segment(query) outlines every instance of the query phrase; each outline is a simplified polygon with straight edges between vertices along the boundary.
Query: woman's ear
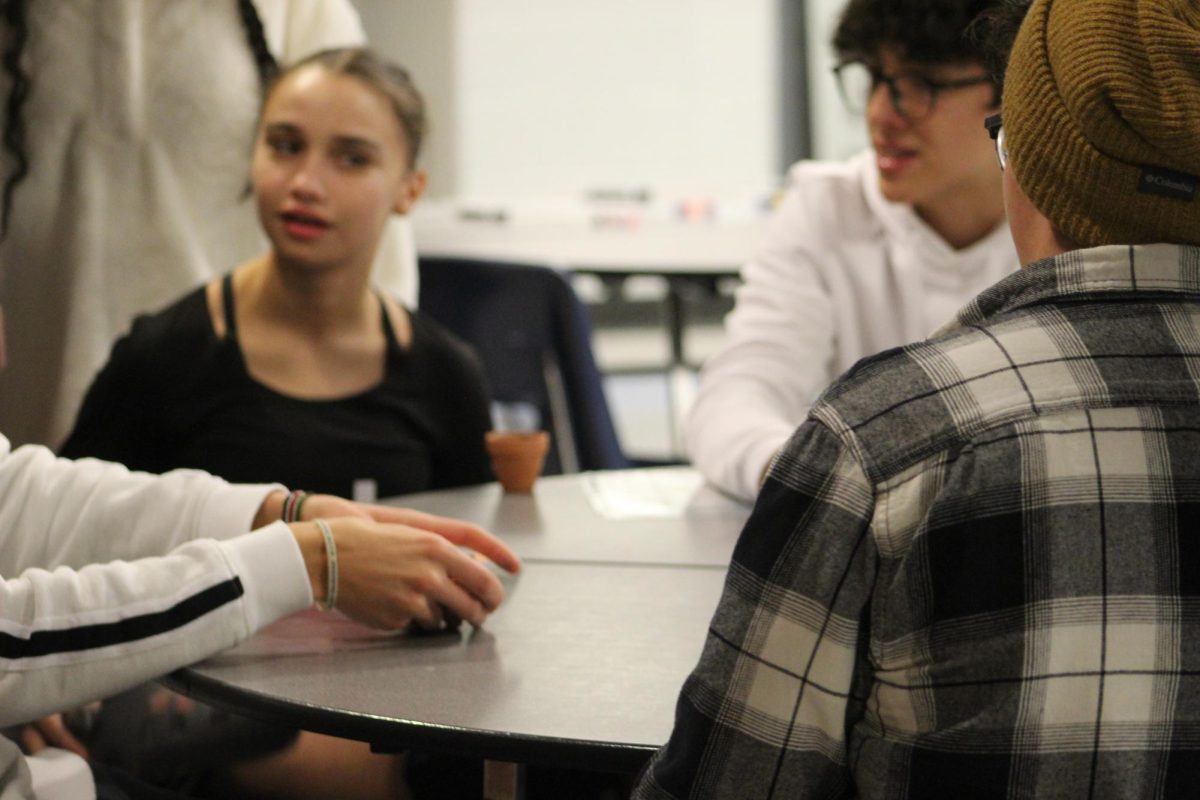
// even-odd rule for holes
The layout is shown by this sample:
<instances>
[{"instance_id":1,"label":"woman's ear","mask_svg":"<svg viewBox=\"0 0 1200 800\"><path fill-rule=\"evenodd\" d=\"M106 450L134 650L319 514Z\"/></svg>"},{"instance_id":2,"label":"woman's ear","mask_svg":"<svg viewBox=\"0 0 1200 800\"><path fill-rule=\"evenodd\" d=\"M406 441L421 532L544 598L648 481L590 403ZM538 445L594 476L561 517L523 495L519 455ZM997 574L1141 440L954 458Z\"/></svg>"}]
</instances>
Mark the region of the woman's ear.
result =
<instances>
[{"instance_id":1,"label":"woman's ear","mask_svg":"<svg viewBox=\"0 0 1200 800\"><path fill-rule=\"evenodd\" d=\"M393 209L394 213L403 215L407 213L422 195L426 187L427 179L426 173L422 170L412 168L402 179L402 184L399 189Z\"/></svg>"}]
</instances>

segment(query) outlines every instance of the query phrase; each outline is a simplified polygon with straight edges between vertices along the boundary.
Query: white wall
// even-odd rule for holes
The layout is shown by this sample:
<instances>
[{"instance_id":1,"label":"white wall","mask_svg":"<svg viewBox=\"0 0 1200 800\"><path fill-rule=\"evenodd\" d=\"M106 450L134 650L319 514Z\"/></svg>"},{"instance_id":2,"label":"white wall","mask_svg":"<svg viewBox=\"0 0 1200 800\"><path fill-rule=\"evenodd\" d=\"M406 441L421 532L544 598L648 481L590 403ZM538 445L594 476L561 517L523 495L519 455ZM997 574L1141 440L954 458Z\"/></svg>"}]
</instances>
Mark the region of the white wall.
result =
<instances>
[{"instance_id":1,"label":"white wall","mask_svg":"<svg viewBox=\"0 0 1200 800\"><path fill-rule=\"evenodd\" d=\"M778 178L778 48L775 26L779 0L356 0L373 45L409 67L429 98L435 131L430 151L431 193L479 199L580 195L587 190L648 188L659 193L723 195L768 187Z\"/></svg>"},{"instance_id":2,"label":"white wall","mask_svg":"<svg viewBox=\"0 0 1200 800\"><path fill-rule=\"evenodd\" d=\"M468 195L513 191L537 195L576 192L586 187L628 186L717 193L763 184L774 175L777 120L775 53L761 43L770 37L775 3L765 0L474 0L463 20L462 55L464 90L460 107L466 140L463 150L463 188Z\"/></svg>"},{"instance_id":3,"label":"white wall","mask_svg":"<svg viewBox=\"0 0 1200 800\"><path fill-rule=\"evenodd\" d=\"M807 0L807 31L810 53L808 63L810 71L810 98L812 113L813 153L818 158L840 159L849 156L865 146L867 139L864 122L861 116L850 114L842 103L831 71L836 61L829 43L845 0Z\"/></svg>"},{"instance_id":4,"label":"white wall","mask_svg":"<svg viewBox=\"0 0 1200 800\"><path fill-rule=\"evenodd\" d=\"M579 194L590 188L650 188L664 193L718 196L762 189L779 178L778 4L800 0L355 0L373 45L409 68L427 96L434 129L423 161L431 176L430 195L484 199ZM812 145L815 157L843 158L866 144L863 122L843 109L830 71L835 61L828 43L844 0L807 0Z\"/></svg>"},{"instance_id":5,"label":"white wall","mask_svg":"<svg viewBox=\"0 0 1200 800\"><path fill-rule=\"evenodd\" d=\"M371 45L385 55L409 69L426 99L431 125L430 139L423 144L421 163L430 175L429 196L451 194L456 186L459 165L457 158L461 132L455 120L455 106L459 85L456 30L459 0L352 0L360 14Z\"/></svg>"}]
</instances>

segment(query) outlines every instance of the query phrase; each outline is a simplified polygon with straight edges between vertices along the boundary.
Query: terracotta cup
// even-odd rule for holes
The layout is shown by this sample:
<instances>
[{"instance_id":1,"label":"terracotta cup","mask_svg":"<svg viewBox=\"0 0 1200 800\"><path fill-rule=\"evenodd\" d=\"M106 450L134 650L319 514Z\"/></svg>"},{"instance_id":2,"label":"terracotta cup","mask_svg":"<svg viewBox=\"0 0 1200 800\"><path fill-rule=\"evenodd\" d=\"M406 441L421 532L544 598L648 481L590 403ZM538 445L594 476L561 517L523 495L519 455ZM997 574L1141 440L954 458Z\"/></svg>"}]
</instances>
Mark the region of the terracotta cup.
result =
<instances>
[{"instance_id":1,"label":"terracotta cup","mask_svg":"<svg viewBox=\"0 0 1200 800\"><path fill-rule=\"evenodd\" d=\"M519 493L529 493L541 472L549 444L549 434L545 431L490 431L485 434L485 445L491 457L494 473L506 492Z\"/></svg>"}]
</instances>

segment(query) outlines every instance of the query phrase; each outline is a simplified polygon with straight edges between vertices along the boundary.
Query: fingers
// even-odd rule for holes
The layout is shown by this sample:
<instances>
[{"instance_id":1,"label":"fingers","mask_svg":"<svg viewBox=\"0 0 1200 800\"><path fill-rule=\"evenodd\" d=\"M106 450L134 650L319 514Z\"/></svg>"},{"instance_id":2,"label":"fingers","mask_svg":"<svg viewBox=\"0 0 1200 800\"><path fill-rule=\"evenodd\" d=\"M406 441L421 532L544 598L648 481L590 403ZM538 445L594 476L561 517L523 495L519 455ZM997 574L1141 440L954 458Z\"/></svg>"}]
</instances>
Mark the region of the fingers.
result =
<instances>
[{"instance_id":1,"label":"fingers","mask_svg":"<svg viewBox=\"0 0 1200 800\"><path fill-rule=\"evenodd\" d=\"M415 607L411 622L423 630L434 631L442 630L445 625L445 616L443 608L437 603L432 601L429 597L419 596L414 603Z\"/></svg>"},{"instance_id":2,"label":"fingers","mask_svg":"<svg viewBox=\"0 0 1200 800\"><path fill-rule=\"evenodd\" d=\"M22 728L20 732L20 738L22 747L28 754L36 754L47 747L47 743L33 723Z\"/></svg>"},{"instance_id":3,"label":"fingers","mask_svg":"<svg viewBox=\"0 0 1200 800\"><path fill-rule=\"evenodd\" d=\"M503 597L503 590L497 581L496 586L499 590L499 598L487 605L479 596L452 580L448 580L433 592L435 598L442 607L446 619L465 620L477 628L483 625L489 612L495 608ZM485 571L486 577L494 580L496 579Z\"/></svg>"},{"instance_id":4,"label":"fingers","mask_svg":"<svg viewBox=\"0 0 1200 800\"><path fill-rule=\"evenodd\" d=\"M498 578L494 575L476 558L453 547L453 552L446 562L446 569L453 591L447 590L449 597L441 600L449 607L459 612L461 616L476 625L481 624L471 613L462 611L460 606L452 603L468 602L485 614L497 609L505 597L504 588Z\"/></svg>"},{"instance_id":5,"label":"fingers","mask_svg":"<svg viewBox=\"0 0 1200 800\"><path fill-rule=\"evenodd\" d=\"M498 606L503 599L503 586L489 571L469 555L443 541L431 547L429 554L431 562L420 580L414 581L412 598L406 605L415 622L424 629L442 629L450 619L457 621L465 620L477 627L483 624L488 614Z\"/></svg>"},{"instance_id":6,"label":"fingers","mask_svg":"<svg viewBox=\"0 0 1200 800\"><path fill-rule=\"evenodd\" d=\"M437 521L449 535L401 524L384 524L349 518L328 520L336 542L339 568L338 608L361 622L386 629L399 629L413 622L424 628L441 629L466 620L477 626L504 600L504 587L484 557L492 558L514 572L521 565L515 554L499 540L473 525L408 511L403 516ZM323 584L326 561L322 543L305 528L312 523L293 523L293 529L314 585L314 597Z\"/></svg>"},{"instance_id":7,"label":"fingers","mask_svg":"<svg viewBox=\"0 0 1200 800\"><path fill-rule=\"evenodd\" d=\"M363 506L377 522L405 525L444 535L471 529L482 530L478 525L469 522L419 511L415 509L391 506L375 505Z\"/></svg>"},{"instance_id":8,"label":"fingers","mask_svg":"<svg viewBox=\"0 0 1200 800\"><path fill-rule=\"evenodd\" d=\"M510 573L519 573L521 566L520 558L507 545L497 538L480 529L469 533L458 540L450 539L457 544L468 547L485 556L505 570Z\"/></svg>"},{"instance_id":9,"label":"fingers","mask_svg":"<svg viewBox=\"0 0 1200 800\"><path fill-rule=\"evenodd\" d=\"M361 505L377 522L402 525L438 534L457 545L466 546L483 554L509 572L516 573L520 568L520 558L500 540L475 523L440 516L408 508L378 505Z\"/></svg>"},{"instance_id":10,"label":"fingers","mask_svg":"<svg viewBox=\"0 0 1200 800\"><path fill-rule=\"evenodd\" d=\"M456 630L460 628L463 621L463 618L450 608L442 608L446 630Z\"/></svg>"},{"instance_id":11,"label":"fingers","mask_svg":"<svg viewBox=\"0 0 1200 800\"><path fill-rule=\"evenodd\" d=\"M66 726L61 715L54 715L38 724L43 734L49 744L75 753L84 758L88 758L88 749Z\"/></svg>"},{"instance_id":12,"label":"fingers","mask_svg":"<svg viewBox=\"0 0 1200 800\"><path fill-rule=\"evenodd\" d=\"M36 721L22 730L22 741L31 753L36 752L49 746L71 751L87 759L88 754L87 747L67 728L62 714L55 714Z\"/></svg>"},{"instance_id":13,"label":"fingers","mask_svg":"<svg viewBox=\"0 0 1200 800\"><path fill-rule=\"evenodd\" d=\"M196 703L190 698L166 689L157 689L151 696L149 700L149 708L152 713L158 714L171 713L179 715L186 715L192 712Z\"/></svg>"},{"instance_id":14,"label":"fingers","mask_svg":"<svg viewBox=\"0 0 1200 800\"><path fill-rule=\"evenodd\" d=\"M409 508L377 505L363 506L376 521L391 524L397 524L417 528L442 535L460 535L469 530L483 530L474 523L424 512Z\"/></svg>"},{"instance_id":15,"label":"fingers","mask_svg":"<svg viewBox=\"0 0 1200 800\"><path fill-rule=\"evenodd\" d=\"M467 523L459 523L453 526L446 526L441 530L433 531L456 545L467 547L485 556L510 573L517 573L520 569L520 561L518 556L502 541L478 526ZM456 522L451 519L446 522Z\"/></svg>"},{"instance_id":16,"label":"fingers","mask_svg":"<svg viewBox=\"0 0 1200 800\"><path fill-rule=\"evenodd\" d=\"M166 689L157 689L150 695L148 703L149 711L153 714L162 714L167 712L172 706L171 699L171 695Z\"/></svg>"},{"instance_id":17,"label":"fingers","mask_svg":"<svg viewBox=\"0 0 1200 800\"><path fill-rule=\"evenodd\" d=\"M516 554L501 541L474 523L419 511L415 509L373 504L352 504L378 522L406 526L435 533L458 545L467 546L483 554L509 572L516 573L520 568L520 561Z\"/></svg>"}]
</instances>

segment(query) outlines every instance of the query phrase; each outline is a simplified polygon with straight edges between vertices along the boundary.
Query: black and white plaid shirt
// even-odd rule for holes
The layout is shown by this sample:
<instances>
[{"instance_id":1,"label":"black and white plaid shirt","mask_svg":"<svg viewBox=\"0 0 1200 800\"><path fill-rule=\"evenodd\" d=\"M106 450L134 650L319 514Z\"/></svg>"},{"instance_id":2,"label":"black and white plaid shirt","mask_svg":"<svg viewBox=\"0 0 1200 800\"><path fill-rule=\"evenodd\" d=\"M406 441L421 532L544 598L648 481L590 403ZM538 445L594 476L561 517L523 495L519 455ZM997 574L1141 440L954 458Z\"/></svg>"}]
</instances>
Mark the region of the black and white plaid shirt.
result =
<instances>
[{"instance_id":1,"label":"black and white plaid shirt","mask_svg":"<svg viewBox=\"0 0 1200 800\"><path fill-rule=\"evenodd\" d=\"M1079 250L1032 266L986 290L935 338L862 361L827 392L778 458L740 540L699 665L683 687L673 734L634 795L641 798L1105 798L1200 797L1200 248L1155 245Z\"/></svg>"}]
</instances>

